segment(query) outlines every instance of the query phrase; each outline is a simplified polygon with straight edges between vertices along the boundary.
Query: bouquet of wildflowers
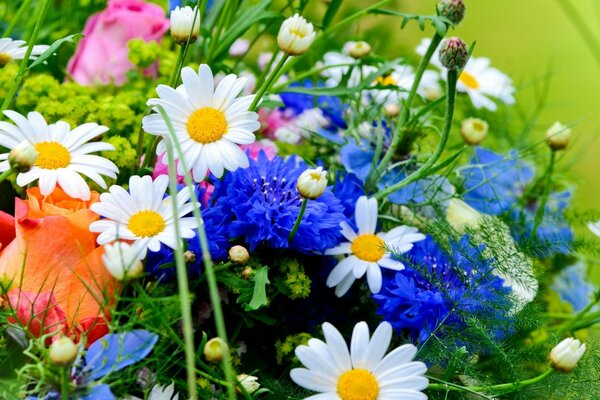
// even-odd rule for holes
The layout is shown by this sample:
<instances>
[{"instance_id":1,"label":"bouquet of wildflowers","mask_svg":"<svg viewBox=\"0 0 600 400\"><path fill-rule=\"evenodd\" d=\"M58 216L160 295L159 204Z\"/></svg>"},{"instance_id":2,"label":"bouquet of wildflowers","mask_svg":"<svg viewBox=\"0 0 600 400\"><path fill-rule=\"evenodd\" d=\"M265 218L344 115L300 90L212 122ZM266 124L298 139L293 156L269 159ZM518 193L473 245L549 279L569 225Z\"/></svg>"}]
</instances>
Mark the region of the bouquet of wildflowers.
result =
<instances>
[{"instance_id":1,"label":"bouquet of wildflowers","mask_svg":"<svg viewBox=\"0 0 600 400\"><path fill-rule=\"evenodd\" d=\"M600 399L599 292L587 278L587 267L597 255L600 214L569 208L574 186L563 173L573 123L548 126L545 141L535 142L529 134L537 114L524 118L515 101L516 88L510 77L493 67L484 50L451 34L464 17L468 0L431 1L431 15L412 15L390 0L376 2L241 0L156 1L142 0L17 0L0 2L0 314L0 399L152 399L287 399L336 400L501 399ZM417 48L386 58L376 53L381 36L356 35L356 27L367 17L398 31L417 24L425 37Z\"/></svg>"}]
</instances>

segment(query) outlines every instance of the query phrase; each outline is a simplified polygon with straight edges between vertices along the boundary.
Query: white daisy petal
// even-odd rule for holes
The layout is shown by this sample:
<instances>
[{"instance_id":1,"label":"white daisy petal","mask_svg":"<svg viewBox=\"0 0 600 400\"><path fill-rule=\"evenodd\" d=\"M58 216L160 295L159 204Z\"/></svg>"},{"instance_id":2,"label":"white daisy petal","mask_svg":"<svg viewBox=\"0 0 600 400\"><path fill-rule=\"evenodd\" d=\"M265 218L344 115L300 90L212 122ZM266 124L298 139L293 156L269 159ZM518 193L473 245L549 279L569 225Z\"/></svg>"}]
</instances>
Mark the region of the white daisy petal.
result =
<instances>
[{"instance_id":1,"label":"white daisy petal","mask_svg":"<svg viewBox=\"0 0 600 400\"><path fill-rule=\"evenodd\" d=\"M381 290L382 282L382 275L380 267L375 263L370 263L367 272L367 279L370 291L375 294Z\"/></svg>"}]
</instances>

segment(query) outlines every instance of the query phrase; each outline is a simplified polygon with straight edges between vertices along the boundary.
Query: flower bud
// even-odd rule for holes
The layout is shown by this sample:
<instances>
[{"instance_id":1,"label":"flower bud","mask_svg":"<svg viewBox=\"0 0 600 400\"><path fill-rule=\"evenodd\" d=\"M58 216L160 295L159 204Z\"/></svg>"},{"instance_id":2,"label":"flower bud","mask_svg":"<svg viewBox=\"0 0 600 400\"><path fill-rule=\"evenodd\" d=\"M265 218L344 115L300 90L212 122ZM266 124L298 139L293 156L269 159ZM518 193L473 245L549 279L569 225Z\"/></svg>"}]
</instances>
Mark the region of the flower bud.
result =
<instances>
[{"instance_id":1,"label":"flower bud","mask_svg":"<svg viewBox=\"0 0 600 400\"><path fill-rule=\"evenodd\" d=\"M450 70L460 70L464 68L468 60L469 56L468 47L464 41L457 37L453 37L446 40L440 47L439 54L440 61L444 67Z\"/></svg>"},{"instance_id":2,"label":"flower bud","mask_svg":"<svg viewBox=\"0 0 600 400\"><path fill-rule=\"evenodd\" d=\"M351 57L355 59L359 59L369 55L372 49L368 43L364 41L359 41L357 42L351 42L348 48L348 53Z\"/></svg>"},{"instance_id":3,"label":"flower bud","mask_svg":"<svg viewBox=\"0 0 600 400\"><path fill-rule=\"evenodd\" d=\"M185 263L187 264L191 264L195 262L196 260L196 254L192 251L189 250L185 251L183 255Z\"/></svg>"},{"instance_id":4,"label":"flower bud","mask_svg":"<svg viewBox=\"0 0 600 400\"><path fill-rule=\"evenodd\" d=\"M384 111L386 115L387 116L391 118L398 116L401 110L401 106L395 103L389 103L384 105Z\"/></svg>"},{"instance_id":5,"label":"flower bud","mask_svg":"<svg viewBox=\"0 0 600 400\"><path fill-rule=\"evenodd\" d=\"M18 173L26 172L30 170L33 166L38 158L39 154L31 144L27 141L23 141L18 145L11 150L8 157L9 164L12 170Z\"/></svg>"},{"instance_id":6,"label":"flower bud","mask_svg":"<svg viewBox=\"0 0 600 400\"><path fill-rule=\"evenodd\" d=\"M140 259L140 253L137 247L131 245L125 242L116 242L104 246L104 253L102 256L103 263L110 274L119 281L133 279L140 277L144 270L143 265Z\"/></svg>"},{"instance_id":7,"label":"flower bud","mask_svg":"<svg viewBox=\"0 0 600 400\"><path fill-rule=\"evenodd\" d=\"M301 195L303 197L307 199L316 199L324 193L327 187L327 174L321 166L315 169L307 169L300 175L297 181L297 188Z\"/></svg>"},{"instance_id":8,"label":"flower bud","mask_svg":"<svg viewBox=\"0 0 600 400\"><path fill-rule=\"evenodd\" d=\"M221 338L216 337L209 340L206 344L204 348L204 355L206 360L210 362L219 362L223 359L225 352L229 352L228 346Z\"/></svg>"},{"instance_id":9,"label":"flower bud","mask_svg":"<svg viewBox=\"0 0 600 400\"><path fill-rule=\"evenodd\" d=\"M449 200L448 205L446 218L448 223L459 233L464 233L467 227L475 229L478 228L483 216L476 210L462 200L457 198L453 198Z\"/></svg>"},{"instance_id":10,"label":"flower bud","mask_svg":"<svg viewBox=\"0 0 600 400\"><path fill-rule=\"evenodd\" d=\"M468 118L463 121L461 127L461 133L464 140L467 144L474 145L478 145L484 140L487 135L489 127L487 122L478 118Z\"/></svg>"},{"instance_id":11,"label":"flower bud","mask_svg":"<svg viewBox=\"0 0 600 400\"><path fill-rule=\"evenodd\" d=\"M546 132L546 139L547 143L552 150L561 150L567 147L569 143L571 135L571 129L559 122L555 122Z\"/></svg>"},{"instance_id":12,"label":"flower bud","mask_svg":"<svg viewBox=\"0 0 600 400\"><path fill-rule=\"evenodd\" d=\"M458 25L463 19L465 15L466 9L463 0L442 0L438 3L437 8L438 15L445 17L451 21L454 25Z\"/></svg>"},{"instance_id":13,"label":"flower bud","mask_svg":"<svg viewBox=\"0 0 600 400\"><path fill-rule=\"evenodd\" d=\"M252 376L245 374L241 374L237 376L237 378L239 382L249 394L251 394L255 392L255 391L259 389L260 385L258 382L258 378L254 376Z\"/></svg>"},{"instance_id":14,"label":"flower bud","mask_svg":"<svg viewBox=\"0 0 600 400\"><path fill-rule=\"evenodd\" d=\"M229 255L230 260L234 263L240 265L245 265L248 261L250 257L249 254L248 250L244 247L239 245L234 245L236 246L231 247L228 253Z\"/></svg>"},{"instance_id":15,"label":"flower bud","mask_svg":"<svg viewBox=\"0 0 600 400\"><path fill-rule=\"evenodd\" d=\"M241 277L246 280L249 280L254 274L254 269L248 266L247 265L241 273Z\"/></svg>"},{"instance_id":16,"label":"flower bud","mask_svg":"<svg viewBox=\"0 0 600 400\"><path fill-rule=\"evenodd\" d=\"M196 8L192 9L189 5L181 8L177 7L170 13L170 25L171 37L174 42L179 44L183 44L187 42L189 37L190 44L191 43L195 42L199 35L200 31L200 16Z\"/></svg>"},{"instance_id":17,"label":"flower bud","mask_svg":"<svg viewBox=\"0 0 600 400\"><path fill-rule=\"evenodd\" d=\"M576 339L572 338L566 338L554 347L551 351L548 358L552 366L556 371L563 372L570 372L574 369L586 350L586 346Z\"/></svg>"},{"instance_id":18,"label":"flower bud","mask_svg":"<svg viewBox=\"0 0 600 400\"><path fill-rule=\"evenodd\" d=\"M304 54L308 49L314 40L315 36L313 25L297 14L293 15L295 16L290 17L283 22L277 37L278 45L282 52L292 56Z\"/></svg>"},{"instance_id":19,"label":"flower bud","mask_svg":"<svg viewBox=\"0 0 600 400\"><path fill-rule=\"evenodd\" d=\"M64 365L72 363L76 357L78 353L78 347L68 336L63 336L56 340L52 343L49 349L49 357L52 362L58 365Z\"/></svg>"}]
</instances>

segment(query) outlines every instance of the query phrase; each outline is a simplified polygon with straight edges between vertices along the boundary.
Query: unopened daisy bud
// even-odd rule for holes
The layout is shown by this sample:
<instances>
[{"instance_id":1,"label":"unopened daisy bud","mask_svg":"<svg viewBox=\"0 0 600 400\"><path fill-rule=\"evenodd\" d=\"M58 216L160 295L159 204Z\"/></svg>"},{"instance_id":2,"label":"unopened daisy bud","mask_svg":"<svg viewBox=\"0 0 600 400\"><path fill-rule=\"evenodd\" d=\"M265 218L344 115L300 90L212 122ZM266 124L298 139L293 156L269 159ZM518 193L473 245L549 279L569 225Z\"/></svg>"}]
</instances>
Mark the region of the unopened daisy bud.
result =
<instances>
[{"instance_id":1,"label":"unopened daisy bud","mask_svg":"<svg viewBox=\"0 0 600 400\"><path fill-rule=\"evenodd\" d=\"M104 246L104 253L102 256L103 263L110 274L119 281L133 279L140 277L143 272L143 265L140 259L140 252L136 247L124 242L117 242Z\"/></svg>"},{"instance_id":2,"label":"unopened daisy bud","mask_svg":"<svg viewBox=\"0 0 600 400\"><path fill-rule=\"evenodd\" d=\"M219 362L224 358L225 353L229 351L228 345L219 337L216 337L209 340L206 344L204 348L204 355L206 360L210 362Z\"/></svg>"},{"instance_id":3,"label":"unopened daisy bud","mask_svg":"<svg viewBox=\"0 0 600 400\"><path fill-rule=\"evenodd\" d=\"M246 280L248 280L252 277L254 273L254 269L248 266L247 265L241 273L241 277Z\"/></svg>"},{"instance_id":4,"label":"unopened daisy bud","mask_svg":"<svg viewBox=\"0 0 600 400\"><path fill-rule=\"evenodd\" d=\"M548 358L552 366L556 371L563 372L570 372L574 369L586 350L586 346L576 339L572 338L566 338L554 347L551 351Z\"/></svg>"},{"instance_id":5,"label":"unopened daisy bud","mask_svg":"<svg viewBox=\"0 0 600 400\"><path fill-rule=\"evenodd\" d=\"M76 357L78 352L78 347L68 336L63 336L53 342L49 349L49 357L51 361L55 364L60 365L64 365L72 363Z\"/></svg>"},{"instance_id":6,"label":"unopened daisy bud","mask_svg":"<svg viewBox=\"0 0 600 400\"><path fill-rule=\"evenodd\" d=\"M196 260L196 254L192 251L189 250L185 251L183 255L185 263L187 264L191 264L195 262Z\"/></svg>"},{"instance_id":7,"label":"unopened daisy bud","mask_svg":"<svg viewBox=\"0 0 600 400\"><path fill-rule=\"evenodd\" d=\"M448 223L459 233L464 233L467 228L478 228L482 220L483 215L462 200L455 198L449 199L446 218Z\"/></svg>"},{"instance_id":8,"label":"unopened daisy bud","mask_svg":"<svg viewBox=\"0 0 600 400\"><path fill-rule=\"evenodd\" d=\"M308 22L302 17L296 14L294 16L290 17L283 22L277 37L278 45L282 52L293 56L300 55L306 52L312 43L315 37L315 32L312 24Z\"/></svg>"},{"instance_id":9,"label":"unopened daisy bud","mask_svg":"<svg viewBox=\"0 0 600 400\"><path fill-rule=\"evenodd\" d=\"M465 15L466 9L463 0L442 0L438 3L437 8L438 15L445 17L451 21L455 25L459 24L463 19Z\"/></svg>"},{"instance_id":10,"label":"unopened daisy bud","mask_svg":"<svg viewBox=\"0 0 600 400\"><path fill-rule=\"evenodd\" d=\"M316 199L324 193L327 187L327 174L322 167L317 167L319 168L305 170L299 177L297 181L297 188L301 195L303 197L307 199Z\"/></svg>"},{"instance_id":11,"label":"unopened daisy bud","mask_svg":"<svg viewBox=\"0 0 600 400\"><path fill-rule=\"evenodd\" d=\"M452 37L445 41L440 48L439 55L440 60L443 66L450 70L459 70L463 69L467 62L469 57L468 47L464 41L457 37Z\"/></svg>"},{"instance_id":12,"label":"unopened daisy bud","mask_svg":"<svg viewBox=\"0 0 600 400\"><path fill-rule=\"evenodd\" d=\"M398 104L394 103L389 103L384 106L384 110L386 115L391 118L398 116L401 110L401 108Z\"/></svg>"},{"instance_id":13,"label":"unopened daisy bud","mask_svg":"<svg viewBox=\"0 0 600 400\"><path fill-rule=\"evenodd\" d=\"M463 121L461 127L461 133L464 140L467 144L474 145L478 145L484 140L487 135L489 127L487 122L478 118L468 118Z\"/></svg>"},{"instance_id":14,"label":"unopened daisy bud","mask_svg":"<svg viewBox=\"0 0 600 400\"><path fill-rule=\"evenodd\" d=\"M567 147L569 143L571 135L571 129L559 122L555 122L546 132L546 140L551 149L556 150L561 150Z\"/></svg>"},{"instance_id":15,"label":"unopened daisy bud","mask_svg":"<svg viewBox=\"0 0 600 400\"><path fill-rule=\"evenodd\" d=\"M244 247L239 245L234 245L236 246L231 247L228 253L229 255L230 260L234 263L239 265L243 265L247 263L250 257L248 250Z\"/></svg>"},{"instance_id":16,"label":"unopened daisy bud","mask_svg":"<svg viewBox=\"0 0 600 400\"><path fill-rule=\"evenodd\" d=\"M189 5L181 8L177 7L170 13L170 27L171 37L173 41L179 44L187 43L189 37L190 44L191 43L195 42L199 35L200 31L200 16L197 12L196 8L192 9Z\"/></svg>"},{"instance_id":17,"label":"unopened daisy bud","mask_svg":"<svg viewBox=\"0 0 600 400\"><path fill-rule=\"evenodd\" d=\"M9 164L12 170L18 173L26 172L30 170L35 163L39 155L39 154L31 144L27 141L23 141L18 145L11 150L8 157Z\"/></svg>"},{"instance_id":18,"label":"unopened daisy bud","mask_svg":"<svg viewBox=\"0 0 600 400\"><path fill-rule=\"evenodd\" d=\"M237 378L239 382L249 394L251 394L255 392L255 391L259 389L260 385L258 382L258 378L254 376L252 376L245 374L241 374L237 376Z\"/></svg>"},{"instance_id":19,"label":"unopened daisy bud","mask_svg":"<svg viewBox=\"0 0 600 400\"><path fill-rule=\"evenodd\" d=\"M356 42L352 42L348 49L348 52L351 57L355 59L359 59L364 57L370 54L371 50L372 50L371 47L367 42L363 41L360 41Z\"/></svg>"}]
</instances>

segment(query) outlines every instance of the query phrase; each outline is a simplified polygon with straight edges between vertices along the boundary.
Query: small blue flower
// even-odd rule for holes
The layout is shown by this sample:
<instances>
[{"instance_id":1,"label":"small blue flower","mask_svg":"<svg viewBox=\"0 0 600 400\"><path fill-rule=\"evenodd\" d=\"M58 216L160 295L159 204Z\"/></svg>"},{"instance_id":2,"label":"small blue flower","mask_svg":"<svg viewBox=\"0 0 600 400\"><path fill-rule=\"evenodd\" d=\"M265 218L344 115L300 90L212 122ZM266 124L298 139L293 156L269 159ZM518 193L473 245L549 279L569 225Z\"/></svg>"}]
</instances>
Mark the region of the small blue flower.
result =
<instances>
[{"instance_id":1,"label":"small blue flower","mask_svg":"<svg viewBox=\"0 0 600 400\"><path fill-rule=\"evenodd\" d=\"M574 312L579 312L588 305L593 298L594 293L596 289L594 285L588 282L586 278L586 269L584 264L580 262L567 267L555 276L554 280L551 286L552 289L557 292L562 300L572 305Z\"/></svg>"},{"instance_id":2,"label":"small blue flower","mask_svg":"<svg viewBox=\"0 0 600 400\"><path fill-rule=\"evenodd\" d=\"M280 97L284 104L286 109L292 109L295 115L301 115L304 111L318 107L329 120L337 127L344 129L347 127L346 123L343 117L345 107L339 97L322 95L317 97L313 95L303 93L285 92L281 92ZM289 87L300 87L310 89L316 87L318 88L325 87L322 82L318 82L316 86L311 80L307 79L300 83L296 82L289 85Z\"/></svg>"},{"instance_id":3,"label":"small blue flower","mask_svg":"<svg viewBox=\"0 0 600 400\"><path fill-rule=\"evenodd\" d=\"M375 151L371 146L367 140L361 140L359 144L352 140L342 147L340 152L341 154L341 164L345 167L346 171L354 174L364 182L367 178L373 164L373 159L375 155Z\"/></svg>"},{"instance_id":4,"label":"small blue flower","mask_svg":"<svg viewBox=\"0 0 600 400\"><path fill-rule=\"evenodd\" d=\"M446 330L457 331L463 328L467 317L480 318L491 322L493 333L498 338L504 337L509 328L508 310L512 307L508 295L511 289L503 286L504 281L492 273L492 264L482 256L483 246L477 247L470 244L468 236L464 236L459 242L452 242L450 254L444 252L429 235L425 240L416 243L411 251L406 254L405 270L385 274L381 292L373 296L378 306L377 312L399 332L407 331L413 337L423 342L434 332L439 336Z\"/></svg>"},{"instance_id":5,"label":"small blue flower","mask_svg":"<svg viewBox=\"0 0 600 400\"><path fill-rule=\"evenodd\" d=\"M464 201L480 212L492 215L498 215L509 211L522 196L525 188L534 178L534 171L524 162L518 159L518 154L513 150L506 157L483 148L477 147L475 156L471 160L470 165L461 168L460 172L464 179L465 192L463 196Z\"/></svg>"}]
</instances>

